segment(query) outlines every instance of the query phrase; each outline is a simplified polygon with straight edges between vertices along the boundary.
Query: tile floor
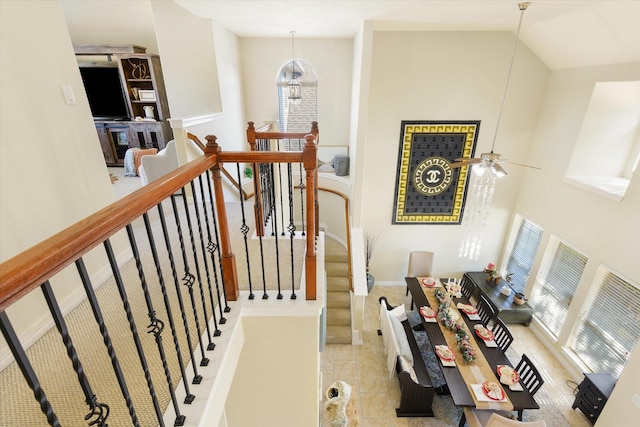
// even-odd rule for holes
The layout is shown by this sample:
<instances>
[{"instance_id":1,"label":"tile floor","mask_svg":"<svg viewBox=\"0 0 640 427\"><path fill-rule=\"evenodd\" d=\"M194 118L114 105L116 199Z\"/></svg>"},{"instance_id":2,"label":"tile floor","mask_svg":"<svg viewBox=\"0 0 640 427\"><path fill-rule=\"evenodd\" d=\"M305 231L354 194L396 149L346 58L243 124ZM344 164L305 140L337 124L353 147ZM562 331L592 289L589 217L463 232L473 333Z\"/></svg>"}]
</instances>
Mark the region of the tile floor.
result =
<instances>
[{"instance_id":1,"label":"tile floor","mask_svg":"<svg viewBox=\"0 0 640 427\"><path fill-rule=\"evenodd\" d=\"M325 390L334 380L343 380L352 386L353 407L349 412L356 411L358 419L357 425L361 427L424 426L457 426L459 420L438 420L434 418L396 418L395 408L399 400L399 388L396 378L390 378L385 368L385 359L382 339L377 335L379 306L378 298L384 294L392 304L409 303L404 286L388 286L376 285L366 300L364 328L364 345L359 346L343 345L327 345L321 356L322 383ZM546 382L536 396L538 403L556 405L572 427L586 427L591 425L580 411L571 408L574 399L573 388L577 385L566 381L570 378L560 363L556 361L543 345L528 328L521 325L508 325L515 338L512 347L519 355L526 353L541 371ZM322 426L327 427L331 425L327 410L322 409Z\"/></svg>"}]
</instances>

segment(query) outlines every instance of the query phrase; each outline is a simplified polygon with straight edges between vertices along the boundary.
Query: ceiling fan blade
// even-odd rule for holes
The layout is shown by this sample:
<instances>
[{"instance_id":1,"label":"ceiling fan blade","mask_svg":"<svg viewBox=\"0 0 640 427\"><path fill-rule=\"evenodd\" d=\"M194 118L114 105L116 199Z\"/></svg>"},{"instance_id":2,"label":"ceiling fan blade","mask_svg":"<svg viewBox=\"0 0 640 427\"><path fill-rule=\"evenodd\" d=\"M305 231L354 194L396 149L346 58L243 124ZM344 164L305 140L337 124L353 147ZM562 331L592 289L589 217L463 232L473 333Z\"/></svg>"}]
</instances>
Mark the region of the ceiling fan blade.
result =
<instances>
[{"instance_id":1,"label":"ceiling fan blade","mask_svg":"<svg viewBox=\"0 0 640 427\"><path fill-rule=\"evenodd\" d=\"M501 167L498 163L494 163L493 166L493 167L496 171L498 174L498 176L506 175L508 174L505 169Z\"/></svg>"},{"instance_id":2,"label":"ceiling fan blade","mask_svg":"<svg viewBox=\"0 0 640 427\"><path fill-rule=\"evenodd\" d=\"M519 166L527 167L529 168L536 169L540 170L542 168L538 167L529 165L518 163L507 161L503 163L506 163L511 164Z\"/></svg>"},{"instance_id":3,"label":"ceiling fan blade","mask_svg":"<svg viewBox=\"0 0 640 427\"><path fill-rule=\"evenodd\" d=\"M458 162L472 164L479 163L483 161L482 159L478 158L457 158L453 160L456 162Z\"/></svg>"},{"instance_id":4,"label":"ceiling fan blade","mask_svg":"<svg viewBox=\"0 0 640 427\"><path fill-rule=\"evenodd\" d=\"M457 162L453 163L450 163L449 166L451 168L456 168L470 165L470 163L468 162Z\"/></svg>"}]
</instances>

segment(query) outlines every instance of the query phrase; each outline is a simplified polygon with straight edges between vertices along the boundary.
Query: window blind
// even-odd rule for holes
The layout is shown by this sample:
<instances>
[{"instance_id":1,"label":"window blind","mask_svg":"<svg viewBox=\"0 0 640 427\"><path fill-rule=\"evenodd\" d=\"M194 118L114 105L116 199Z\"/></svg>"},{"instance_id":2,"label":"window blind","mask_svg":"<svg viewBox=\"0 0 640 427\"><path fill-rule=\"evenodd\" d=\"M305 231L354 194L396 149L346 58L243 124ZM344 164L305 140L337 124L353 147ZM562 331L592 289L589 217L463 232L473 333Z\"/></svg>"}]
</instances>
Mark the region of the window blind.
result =
<instances>
[{"instance_id":1,"label":"window blind","mask_svg":"<svg viewBox=\"0 0 640 427\"><path fill-rule=\"evenodd\" d=\"M534 316L541 322L557 337L565 320L568 310L587 262L587 257L574 248L552 236L545 254L542 265L530 303L535 308Z\"/></svg>"},{"instance_id":2,"label":"window blind","mask_svg":"<svg viewBox=\"0 0 640 427\"><path fill-rule=\"evenodd\" d=\"M516 291L523 292L529 277L531 270L542 236L543 230L533 223L524 217L520 217L520 223L513 247L507 261L507 272L512 274L512 285Z\"/></svg>"},{"instance_id":3,"label":"window blind","mask_svg":"<svg viewBox=\"0 0 640 427\"><path fill-rule=\"evenodd\" d=\"M640 339L640 289L635 285L625 280L601 265L598 269L594 281L593 288L597 290L592 302L582 315L576 327L570 346L577 356L594 372L608 372L619 377L630 354Z\"/></svg>"}]
</instances>

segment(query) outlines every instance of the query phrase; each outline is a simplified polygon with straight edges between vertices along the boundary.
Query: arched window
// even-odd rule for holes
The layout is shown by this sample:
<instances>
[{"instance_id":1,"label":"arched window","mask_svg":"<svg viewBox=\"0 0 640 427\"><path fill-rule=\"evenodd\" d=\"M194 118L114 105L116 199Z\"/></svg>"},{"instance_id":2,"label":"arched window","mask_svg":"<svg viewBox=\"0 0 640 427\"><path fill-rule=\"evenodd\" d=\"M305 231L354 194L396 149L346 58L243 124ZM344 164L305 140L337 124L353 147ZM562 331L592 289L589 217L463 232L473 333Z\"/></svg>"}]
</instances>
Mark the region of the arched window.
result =
<instances>
[{"instance_id":1,"label":"arched window","mask_svg":"<svg viewBox=\"0 0 640 427\"><path fill-rule=\"evenodd\" d=\"M304 132L310 130L312 121L317 121L317 89L318 83L316 71L310 63L303 59L299 59L290 60L281 66L277 78L277 88L279 121L282 131L287 132ZM289 82L294 76L294 68L295 70L295 76L298 80L301 86L301 99L294 102L289 100L289 90L287 86ZM292 147L293 150L298 150L298 147Z\"/></svg>"}]
</instances>

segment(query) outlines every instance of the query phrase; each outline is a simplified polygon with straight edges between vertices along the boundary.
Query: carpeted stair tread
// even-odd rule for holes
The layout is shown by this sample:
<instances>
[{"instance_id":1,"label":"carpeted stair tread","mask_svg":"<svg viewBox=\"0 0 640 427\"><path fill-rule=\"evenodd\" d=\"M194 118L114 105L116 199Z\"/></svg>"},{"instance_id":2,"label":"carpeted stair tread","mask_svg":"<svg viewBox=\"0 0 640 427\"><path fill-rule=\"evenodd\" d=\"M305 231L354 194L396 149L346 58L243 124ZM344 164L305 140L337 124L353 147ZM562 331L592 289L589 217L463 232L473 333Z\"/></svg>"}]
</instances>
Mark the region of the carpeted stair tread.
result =
<instances>
[{"instance_id":1,"label":"carpeted stair tread","mask_svg":"<svg viewBox=\"0 0 640 427\"><path fill-rule=\"evenodd\" d=\"M327 307L327 325L333 325L350 326L351 320L350 308L331 308Z\"/></svg>"},{"instance_id":2,"label":"carpeted stair tread","mask_svg":"<svg viewBox=\"0 0 640 427\"><path fill-rule=\"evenodd\" d=\"M325 270L328 277L335 276L348 276L349 271L347 263L340 263L335 262L331 263L325 263Z\"/></svg>"},{"instance_id":3,"label":"carpeted stair tread","mask_svg":"<svg viewBox=\"0 0 640 427\"><path fill-rule=\"evenodd\" d=\"M346 253L344 254L325 254L325 263L332 263L336 262L343 263L347 263L347 257Z\"/></svg>"},{"instance_id":4,"label":"carpeted stair tread","mask_svg":"<svg viewBox=\"0 0 640 427\"><path fill-rule=\"evenodd\" d=\"M349 280L347 277L337 276L327 277L327 292L349 292Z\"/></svg>"},{"instance_id":5,"label":"carpeted stair tread","mask_svg":"<svg viewBox=\"0 0 640 427\"><path fill-rule=\"evenodd\" d=\"M349 293L345 292L327 292L327 308L350 308L350 298Z\"/></svg>"},{"instance_id":6,"label":"carpeted stair tread","mask_svg":"<svg viewBox=\"0 0 640 427\"><path fill-rule=\"evenodd\" d=\"M326 331L326 344L352 344L351 330L350 326L328 325Z\"/></svg>"}]
</instances>

